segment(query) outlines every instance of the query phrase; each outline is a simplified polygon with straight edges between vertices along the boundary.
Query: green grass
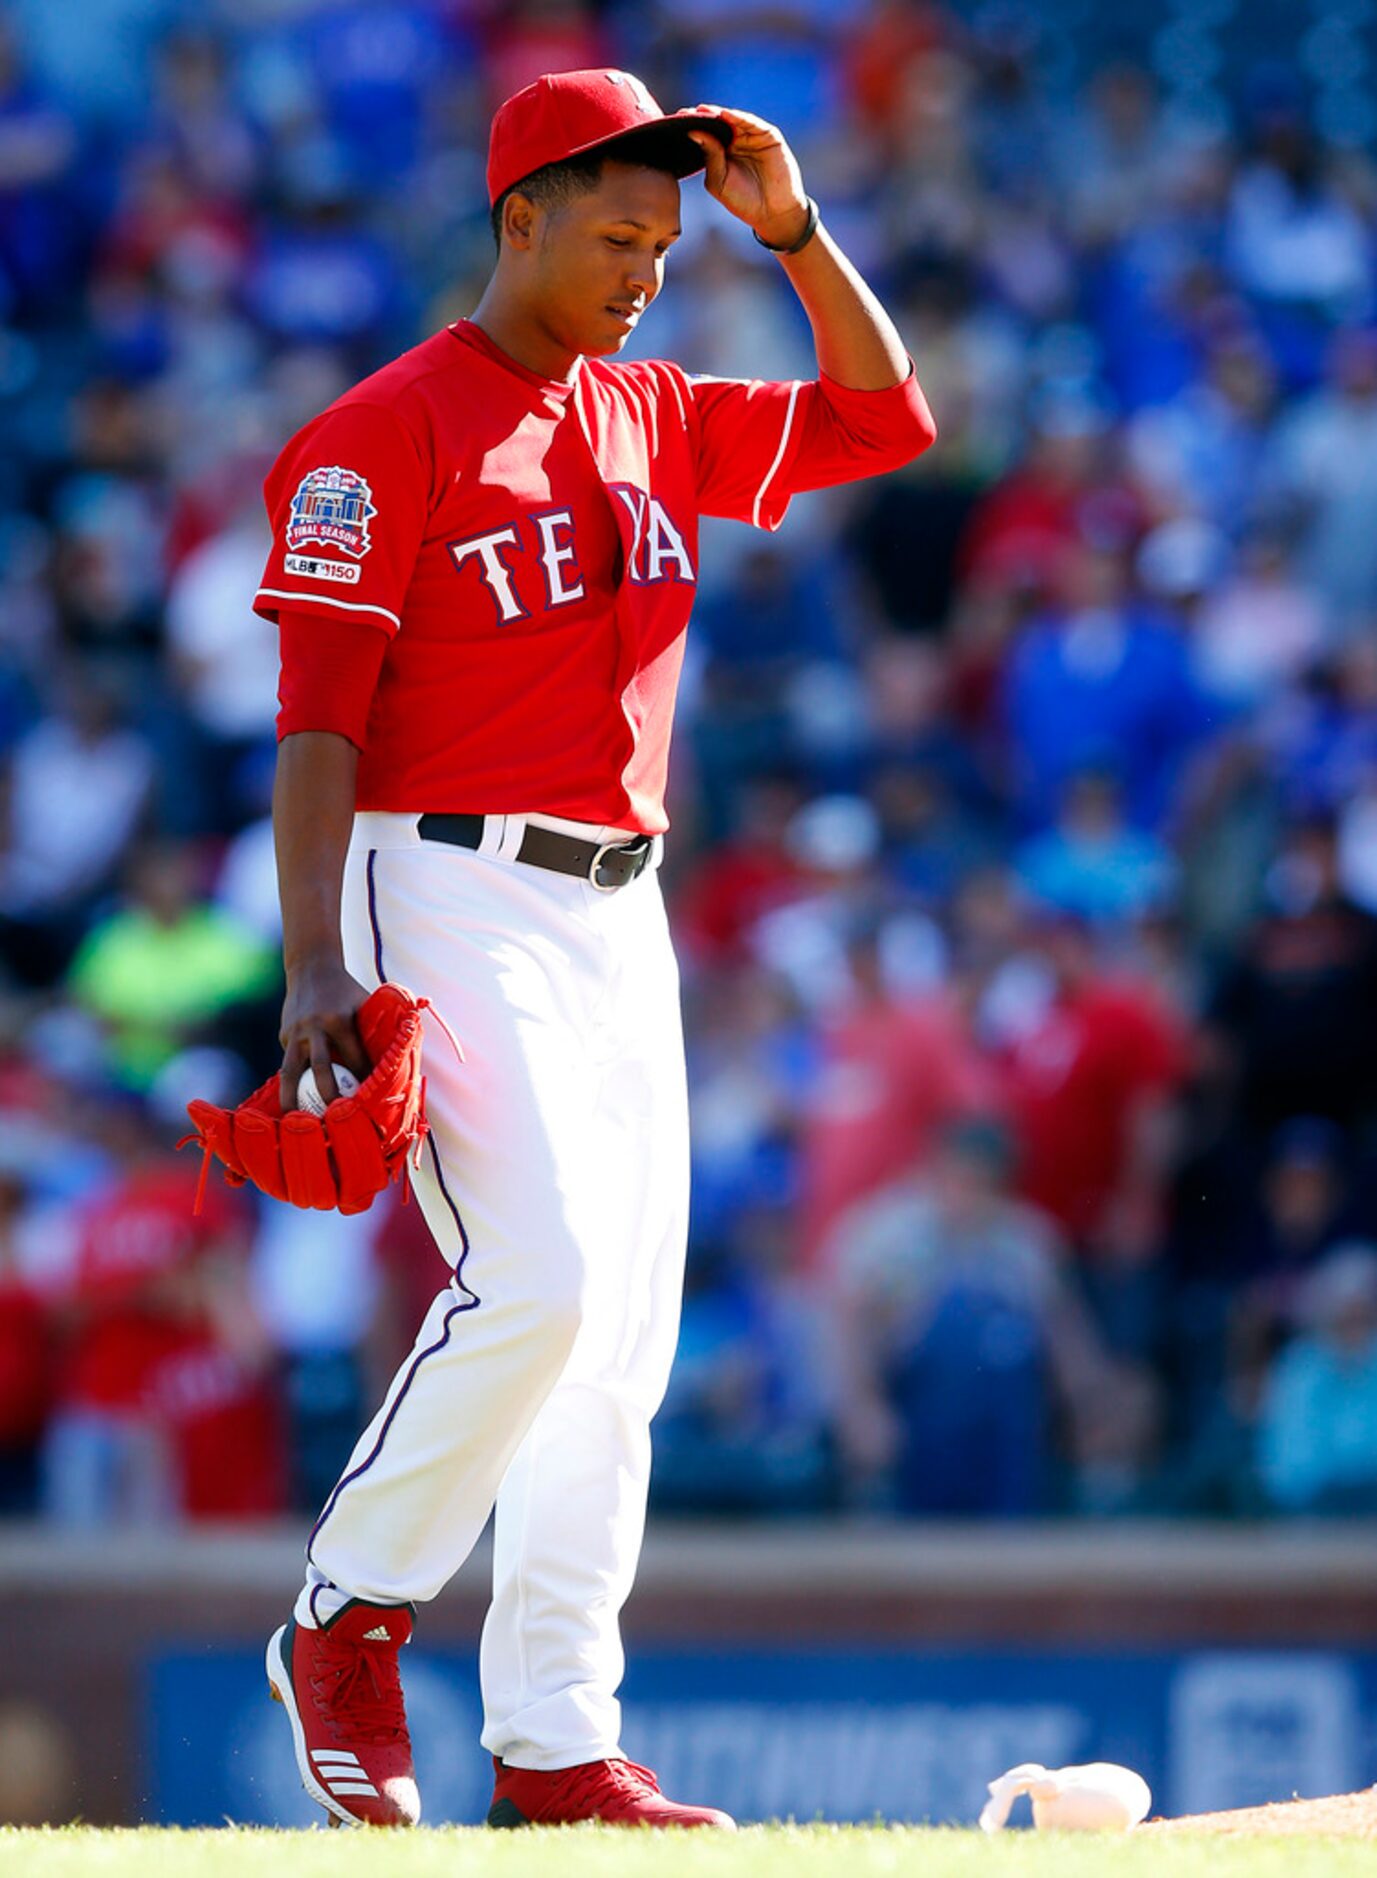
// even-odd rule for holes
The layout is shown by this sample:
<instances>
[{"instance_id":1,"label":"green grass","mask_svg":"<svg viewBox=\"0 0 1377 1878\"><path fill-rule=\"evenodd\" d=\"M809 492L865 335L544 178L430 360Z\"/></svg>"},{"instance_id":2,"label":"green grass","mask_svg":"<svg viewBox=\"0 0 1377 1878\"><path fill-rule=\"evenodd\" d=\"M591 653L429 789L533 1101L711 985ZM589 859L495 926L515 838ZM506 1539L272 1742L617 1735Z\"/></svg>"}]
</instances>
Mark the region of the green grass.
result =
<instances>
[{"instance_id":1,"label":"green grass","mask_svg":"<svg viewBox=\"0 0 1377 1878\"><path fill-rule=\"evenodd\" d=\"M703 1833L641 1835L594 1827L496 1834L480 1829L442 1829L399 1835L334 1832L107 1830L77 1827L37 1831L0 1828L0 1873L9 1878L301 1878L793 1878L1069 1878L1149 1874L1157 1878L1377 1878L1377 1842L1292 1838L1225 1840L1208 1836L1107 1838L1020 1833L989 1839L974 1831L814 1827L751 1827L732 1837Z\"/></svg>"}]
</instances>

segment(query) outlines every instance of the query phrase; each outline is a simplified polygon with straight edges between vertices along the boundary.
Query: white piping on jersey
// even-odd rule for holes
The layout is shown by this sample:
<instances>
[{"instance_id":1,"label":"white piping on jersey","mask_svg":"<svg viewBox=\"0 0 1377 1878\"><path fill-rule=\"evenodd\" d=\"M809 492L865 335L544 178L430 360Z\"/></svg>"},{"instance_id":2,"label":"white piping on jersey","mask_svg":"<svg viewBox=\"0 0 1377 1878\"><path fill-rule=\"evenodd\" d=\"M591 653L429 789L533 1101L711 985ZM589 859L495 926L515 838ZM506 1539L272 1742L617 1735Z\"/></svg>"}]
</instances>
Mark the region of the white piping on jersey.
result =
<instances>
[{"instance_id":1,"label":"white piping on jersey","mask_svg":"<svg viewBox=\"0 0 1377 1878\"><path fill-rule=\"evenodd\" d=\"M388 609L368 603L352 603L318 594L269 589L259 589L256 597L271 597L326 605L348 610L366 611L380 614L392 621L400 630L401 624L399 617Z\"/></svg>"},{"instance_id":2,"label":"white piping on jersey","mask_svg":"<svg viewBox=\"0 0 1377 1878\"><path fill-rule=\"evenodd\" d=\"M756 495L751 516L752 525L759 526L761 508L766 493L784 457L792 425L796 402L801 386L801 381L795 381L791 387L781 438L775 457Z\"/></svg>"}]
</instances>

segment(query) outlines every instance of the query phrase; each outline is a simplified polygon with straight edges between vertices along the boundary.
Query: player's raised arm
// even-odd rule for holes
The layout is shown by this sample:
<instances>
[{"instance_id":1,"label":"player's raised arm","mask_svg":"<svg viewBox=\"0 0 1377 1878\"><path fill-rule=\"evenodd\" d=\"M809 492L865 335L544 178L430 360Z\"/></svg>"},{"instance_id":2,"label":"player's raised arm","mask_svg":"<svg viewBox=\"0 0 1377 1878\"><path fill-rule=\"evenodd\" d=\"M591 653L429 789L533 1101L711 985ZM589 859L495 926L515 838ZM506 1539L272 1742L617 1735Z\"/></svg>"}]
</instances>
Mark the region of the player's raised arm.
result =
<instances>
[{"instance_id":1,"label":"player's raised arm","mask_svg":"<svg viewBox=\"0 0 1377 1878\"><path fill-rule=\"evenodd\" d=\"M818 210L805 191L799 165L780 130L751 113L718 107L699 107L714 110L733 127L728 150L709 132L690 132L706 158L705 185L709 194L750 227L759 241L777 255L810 320L820 371L840 386L859 391L889 389L907 381L913 371L904 343L882 305L818 220ZM923 422L915 423L916 453L935 438L935 428L919 393Z\"/></svg>"}]
</instances>

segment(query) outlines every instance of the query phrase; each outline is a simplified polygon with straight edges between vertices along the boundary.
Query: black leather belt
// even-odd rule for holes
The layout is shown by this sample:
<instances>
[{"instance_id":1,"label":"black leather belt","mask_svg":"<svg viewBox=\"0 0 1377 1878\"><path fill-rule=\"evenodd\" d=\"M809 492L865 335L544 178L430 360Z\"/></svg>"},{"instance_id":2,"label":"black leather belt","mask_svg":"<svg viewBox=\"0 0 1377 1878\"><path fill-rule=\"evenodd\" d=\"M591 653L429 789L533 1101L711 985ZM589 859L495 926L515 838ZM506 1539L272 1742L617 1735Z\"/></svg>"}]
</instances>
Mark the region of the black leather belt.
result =
<instances>
[{"instance_id":1,"label":"black leather belt","mask_svg":"<svg viewBox=\"0 0 1377 1878\"><path fill-rule=\"evenodd\" d=\"M528 823L515 858L520 862L588 880L598 891L613 892L635 880L649 863L653 846L652 838L644 835L626 844L598 844ZM479 814L425 813L418 818L417 831L422 839L439 841L475 851L481 846L487 817Z\"/></svg>"}]
</instances>

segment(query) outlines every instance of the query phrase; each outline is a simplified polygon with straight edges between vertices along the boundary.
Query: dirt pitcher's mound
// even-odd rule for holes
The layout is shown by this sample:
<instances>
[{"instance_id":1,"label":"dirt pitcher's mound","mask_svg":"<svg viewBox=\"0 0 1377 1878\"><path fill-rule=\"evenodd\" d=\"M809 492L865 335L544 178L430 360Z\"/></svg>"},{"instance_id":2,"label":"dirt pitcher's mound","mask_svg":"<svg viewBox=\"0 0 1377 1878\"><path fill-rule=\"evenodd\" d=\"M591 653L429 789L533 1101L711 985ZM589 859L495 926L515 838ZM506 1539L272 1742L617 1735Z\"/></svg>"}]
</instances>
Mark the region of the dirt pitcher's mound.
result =
<instances>
[{"instance_id":1,"label":"dirt pitcher's mound","mask_svg":"<svg viewBox=\"0 0 1377 1878\"><path fill-rule=\"evenodd\" d=\"M1352 1794L1304 1800L1233 1811L1173 1819L1160 1819L1148 1821L1139 1831L1161 1832L1184 1831L1240 1836L1295 1835L1325 1835L1377 1839L1377 1789Z\"/></svg>"}]
</instances>

